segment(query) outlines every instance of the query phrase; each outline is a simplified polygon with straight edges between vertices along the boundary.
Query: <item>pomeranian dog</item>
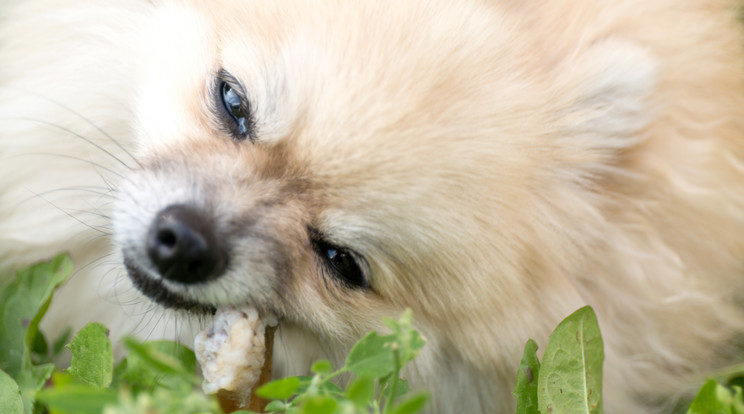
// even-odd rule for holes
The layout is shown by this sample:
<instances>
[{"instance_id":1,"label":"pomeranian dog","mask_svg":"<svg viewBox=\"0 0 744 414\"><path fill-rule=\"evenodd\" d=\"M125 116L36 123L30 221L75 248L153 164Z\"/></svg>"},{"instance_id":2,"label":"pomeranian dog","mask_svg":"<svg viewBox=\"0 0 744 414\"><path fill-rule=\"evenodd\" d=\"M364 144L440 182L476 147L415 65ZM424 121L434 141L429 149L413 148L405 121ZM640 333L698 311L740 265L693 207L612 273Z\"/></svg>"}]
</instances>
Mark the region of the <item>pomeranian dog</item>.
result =
<instances>
[{"instance_id":1,"label":"pomeranian dog","mask_svg":"<svg viewBox=\"0 0 744 414\"><path fill-rule=\"evenodd\" d=\"M356 1L140 0L4 0L0 6L0 262L4 272L67 249L79 268L55 299L46 321L47 331L100 319L118 336L135 330L148 336L189 337L197 327L187 315L208 313L224 305L249 304L279 317L274 367L278 375L303 374L315 358L342 360L351 345L369 330L381 328L381 319L411 308L428 346L404 373L413 386L431 391L430 413L507 413L514 409L512 389L523 344L533 337L543 348L552 329L564 317L587 303L596 310L605 342L604 388L606 413L648 413L662 410L697 387L707 373L736 361L744 326L744 54L739 0L458 0Z\"/></svg>"}]
</instances>

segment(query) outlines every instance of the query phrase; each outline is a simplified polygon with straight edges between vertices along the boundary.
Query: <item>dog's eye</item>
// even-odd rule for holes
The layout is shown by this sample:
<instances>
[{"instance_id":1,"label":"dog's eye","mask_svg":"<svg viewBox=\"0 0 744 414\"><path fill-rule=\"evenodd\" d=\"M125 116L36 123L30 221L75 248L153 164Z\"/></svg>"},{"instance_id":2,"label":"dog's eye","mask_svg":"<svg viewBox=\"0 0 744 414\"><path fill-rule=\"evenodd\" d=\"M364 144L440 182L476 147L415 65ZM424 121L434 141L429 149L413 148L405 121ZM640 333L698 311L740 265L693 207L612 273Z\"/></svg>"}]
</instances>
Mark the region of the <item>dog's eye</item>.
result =
<instances>
[{"instance_id":1,"label":"dog's eye","mask_svg":"<svg viewBox=\"0 0 744 414\"><path fill-rule=\"evenodd\" d=\"M320 241L315 243L318 255L323 259L333 275L349 287L367 289L369 285L364 273L355 254L349 250L335 246L325 242Z\"/></svg>"},{"instance_id":2,"label":"dog's eye","mask_svg":"<svg viewBox=\"0 0 744 414\"><path fill-rule=\"evenodd\" d=\"M246 107L247 105L238 94L228 83L223 81L221 85L221 90L222 102L229 115L230 115L237 126L237 132L241 137L245 137L247 135L249 126L249 112Z\"/></svg>"}]
</instances>

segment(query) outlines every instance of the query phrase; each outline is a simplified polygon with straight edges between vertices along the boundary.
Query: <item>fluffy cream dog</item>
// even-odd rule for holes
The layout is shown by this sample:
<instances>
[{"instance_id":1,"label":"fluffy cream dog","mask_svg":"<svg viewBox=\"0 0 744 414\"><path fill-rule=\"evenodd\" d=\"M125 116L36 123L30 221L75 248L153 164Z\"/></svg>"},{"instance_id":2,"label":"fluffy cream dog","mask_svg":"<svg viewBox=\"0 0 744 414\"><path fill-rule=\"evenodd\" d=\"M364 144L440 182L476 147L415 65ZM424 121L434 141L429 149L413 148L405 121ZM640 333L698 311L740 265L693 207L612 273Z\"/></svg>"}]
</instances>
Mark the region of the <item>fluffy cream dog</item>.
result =
<instances>
[{"instance_id":1,"label":"fluffy cream dog","mask_svg":"<svg viewBox=\"0 0 744 414\"><path fill-rule=\"evenodd\" d=\"M230 304L249 304L280 317L275 363L280 375L305 372L313 357L340 358L366 330L380 328L380 319L410 306L429 345L406 373L413 384L433 392L429 412L508 413L514 406L511 390L521 349L528 337L543 345L558 320L588 303L598 314L606 345L605 404L607 413L652 412L695 387L708 371L732 361L733 344L744 332L741 298L744 285L744 66L737 0L663 0L257 1L40 0L3 2L0 9L0 258L4 270L67 249L81 269L54 302L47 329L94 319L106 321L119 335L165 313L139 298L135 307L120 306L134 294L129 281L164 307L204 311ZM177 318L139 326L145 334L172 336Z\"/></svg>"}]
</instances>

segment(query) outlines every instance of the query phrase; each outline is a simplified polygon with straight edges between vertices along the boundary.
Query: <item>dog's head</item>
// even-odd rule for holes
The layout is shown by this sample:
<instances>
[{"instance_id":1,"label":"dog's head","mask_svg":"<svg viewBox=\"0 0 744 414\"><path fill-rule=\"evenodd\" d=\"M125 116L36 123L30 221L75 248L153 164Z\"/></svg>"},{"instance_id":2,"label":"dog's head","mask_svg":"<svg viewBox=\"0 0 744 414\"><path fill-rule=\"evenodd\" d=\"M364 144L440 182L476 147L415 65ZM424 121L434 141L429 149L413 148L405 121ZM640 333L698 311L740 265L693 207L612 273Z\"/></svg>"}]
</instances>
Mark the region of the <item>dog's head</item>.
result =
<instances>
[{"instance_id":1,"label":"dog's head","mask_svg":"<svg viewBox=\"0 0 744 414\"><path fill-rule=\"evenodd\" d=\"M121 188L115 216L115 232L132 279L144 293L165 306L206 312L223 305L248 303L333 340L348 342L379 323L381 315L394 315L409 306L431 341L451 345L449 337L462 336L463 357L474 363L491 361L495 338L521 337L503 348L511 352L522 345L520 311L539 301L550 306L550 298L538 298L537 283L561 289L556 275L570 270L593 237L602 238L595 193L602 175L643 126L644 97L651 86L653 70L644 52L614 40L578 45L538 33L519 12L477 2L260 2L224 2L190 6L166 5L153 15L151 31L145 30L137 108L142 166L131 174Z\"/></svg>"}]
</instances>

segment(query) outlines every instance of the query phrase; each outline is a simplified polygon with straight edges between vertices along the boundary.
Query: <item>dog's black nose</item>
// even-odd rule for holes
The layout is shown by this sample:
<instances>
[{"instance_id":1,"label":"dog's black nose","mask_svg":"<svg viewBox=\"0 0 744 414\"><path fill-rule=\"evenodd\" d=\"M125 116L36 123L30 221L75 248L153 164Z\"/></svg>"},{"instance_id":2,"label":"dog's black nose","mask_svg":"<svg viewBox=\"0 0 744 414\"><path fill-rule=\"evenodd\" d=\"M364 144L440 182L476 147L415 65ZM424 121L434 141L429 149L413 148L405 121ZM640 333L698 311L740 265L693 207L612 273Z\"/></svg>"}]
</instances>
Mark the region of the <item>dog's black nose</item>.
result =
<instances>
[{"instance_id":1,"label":"dog's black nose","mask_svg":"<svg viewBox=\"0 0 744 414\"><path fill-rule=\"evenodd\" d=\"M227 255L226 250L217 235L209 217L195 208L185 205L172 205L162 210L156 217L152 224L147 237L147 254L163 278L186 284L205 282L221 275L227 265Z\"/></svg>"}]
</instances>

